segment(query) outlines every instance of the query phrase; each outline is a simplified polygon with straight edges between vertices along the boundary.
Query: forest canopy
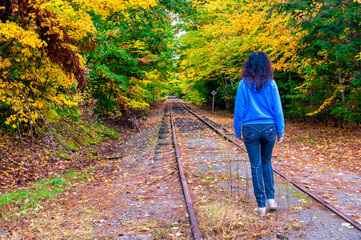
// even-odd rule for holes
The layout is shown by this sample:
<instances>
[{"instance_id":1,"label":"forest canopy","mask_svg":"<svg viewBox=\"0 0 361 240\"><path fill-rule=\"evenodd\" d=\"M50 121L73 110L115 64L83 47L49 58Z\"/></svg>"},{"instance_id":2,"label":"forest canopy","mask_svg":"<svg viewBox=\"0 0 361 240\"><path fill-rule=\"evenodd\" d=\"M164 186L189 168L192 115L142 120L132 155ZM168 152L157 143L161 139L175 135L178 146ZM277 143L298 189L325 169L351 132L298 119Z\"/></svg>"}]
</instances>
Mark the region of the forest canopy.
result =
<instances>
[{"instance_id":1,"label":"forest canopy","mask_svg":"<svg viewBox=\"0 0 361 240\"><path fill-rule=\"evenodd\" d=\"M60 121L64 116L77 117L82 113L82 106L94 106L94 111L99 117L130 115L133 111L146 110L153 101L161 100L168 94L176 94L197 104L208 103L211 99L213 89L218 92L216 105L231 111L242 67L250 53L261 50L267 53L273 62L275 80L279 86L286 116L356 123L361 122L361 47L360 1L342 1L338 0L322 1L282 1L278 0L264 1L212 0L175 1L159 0L118 1L112 0L14 0L0 2L0 120L1 128L11 132L18 127L28 127L45 118L49 123Z\"/></svg>"},{"instance_id":2,"label":"forest canopy","mask_svg":"<svg viewBox=\"0 0 361 240\"><path fill-rule=\"evenodd\" d=\"M120 116L125 113L148 108L150 103L163 97L168 90L168 83L173 67L173 55L174 29L170 12L186 12L186 1L171 1L141 0L133 1L105 0L101 1L87 0L15 0L0 2L0 107L1 111L0 126L9 130L35 124L41 117L49 122L57 122L64 116L69 115L75 117L81 113L81 105L95 105L95 109L99 116Z\"/></svg>"},{"instance_id":3,"label":"forest canopy","mask_svg":"<svg viewBox=\"0 0 361 240\"><path fill-rule=\"evenodd\" d=\"M275 79L279 87L286 116L291 117L309 117L337 122L354 122L359 124L361 120L361 57L360 53L361 35L361 10L360 1L340 1L336 0L324 1L282 1L278 0L261 1L213 0L204 1L192 1L197 8L197 12L192 23L192 28L187 29L187 34L183 35L178 43L181 48L180 52L179 71L177 77L181 87L180 91L185 98L199 104L211 100L211 90L216 90L218 94L218 105L231 109L243 64L252 51L263 51L267 53L274 65L275 73Z\"/></svg>"}]
</instances>

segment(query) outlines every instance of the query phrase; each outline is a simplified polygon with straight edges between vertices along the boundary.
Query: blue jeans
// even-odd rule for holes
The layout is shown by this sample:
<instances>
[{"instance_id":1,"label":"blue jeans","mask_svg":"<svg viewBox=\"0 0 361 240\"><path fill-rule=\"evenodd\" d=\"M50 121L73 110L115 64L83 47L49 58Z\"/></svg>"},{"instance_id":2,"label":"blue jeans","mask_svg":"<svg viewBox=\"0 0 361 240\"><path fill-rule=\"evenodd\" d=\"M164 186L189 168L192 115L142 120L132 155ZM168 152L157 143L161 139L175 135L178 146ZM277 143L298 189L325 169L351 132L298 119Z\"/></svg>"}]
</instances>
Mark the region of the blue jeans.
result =
<instances>
[{"instance_id":1,"label":"blue jeans","mask_svg":"<svg viewBox=\"0 0 361 240\"><path fill-rule=\"evenodd\" d=\"M247 150L251 165L252 181L253 182L254 194L257 201L258 207L266 207L266 199L274 199L274 184L273 171L271 161L272 153L276 137L276 128L275 124L253 124L251 125L244 125L242 129L243 140Z\"/></svg>"}]
</instances>

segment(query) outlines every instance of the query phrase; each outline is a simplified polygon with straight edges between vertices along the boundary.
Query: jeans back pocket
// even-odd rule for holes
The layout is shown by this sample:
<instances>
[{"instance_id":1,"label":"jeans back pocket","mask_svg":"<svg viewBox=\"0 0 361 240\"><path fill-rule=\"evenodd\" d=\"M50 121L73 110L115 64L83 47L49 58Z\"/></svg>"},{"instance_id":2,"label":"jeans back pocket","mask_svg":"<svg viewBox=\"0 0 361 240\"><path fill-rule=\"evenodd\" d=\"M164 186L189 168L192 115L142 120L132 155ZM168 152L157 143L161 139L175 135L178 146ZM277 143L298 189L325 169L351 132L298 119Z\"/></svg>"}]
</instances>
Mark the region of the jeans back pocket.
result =
<instances>
[{"instance_id":1,"label":"jeans back pocket","mask_svg":"<svg viewBox=\"0 0 361 240\"><path fill-rule=\"evenodd\" d=\"M255 134L256 134L255 130L252 130L247 128L243 128L243 139L245 142L249 142L254 141Z\"/></svg>"},{"instance_id":2,"label":"jeans back pocket","mask_svg":"<svg viewBox=\"0 0 361 240\"><path fill-rule=\"evenodd\" d=\"M266 133L266 139L269 141L274 141L276 137L276 128L274 126L270 127L269 129L267 129L265 133Z\"/></svg>"}]
</instances>

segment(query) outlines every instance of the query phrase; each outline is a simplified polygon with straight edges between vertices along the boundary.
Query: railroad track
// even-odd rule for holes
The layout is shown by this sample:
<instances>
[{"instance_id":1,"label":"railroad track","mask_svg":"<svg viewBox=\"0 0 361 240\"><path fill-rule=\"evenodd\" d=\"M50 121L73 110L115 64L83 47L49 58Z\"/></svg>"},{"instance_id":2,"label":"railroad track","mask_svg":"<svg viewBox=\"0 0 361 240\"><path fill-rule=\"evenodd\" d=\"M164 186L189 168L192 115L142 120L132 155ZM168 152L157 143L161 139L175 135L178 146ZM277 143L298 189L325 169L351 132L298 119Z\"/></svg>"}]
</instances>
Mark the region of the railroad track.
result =
<instances>
[{"instance_id":1,"label":"railroad track","mask_svg":"<svg viewBox=\"0 0 361 240\"><path fill-rule=\"evenodd\" d=\"M187 207L188 212L190 221L192 228L192 232L195 240L199 240L202 239L199 229L193 205L193 203L189 189L185 176L185 175L178 148L177 139L175 131L174 120L172 114L172 112L170 112L170 116L172 131L173 140L175 151L178 168L178 170L180 177L183 190Z\"/></svg>"},{"instance_id":2,"label":"railroad track","mask_svg":"<svg viewBox=\"0 0 361 240\"><path fill-rule=\"evenodd\" d=\"M343 212L343 211L326 201L320 196L313 192L309 190L300 183L292 179L278 169L274 169L274 172L291 183L297 188L305 193L330 210L349 223L357 229L361 231L361 224L357 221ZM190 108L180 102L176 99L170 99L172 103L177 104L171 108L178 108L178 112L180 107L196 117L200 121L206 125L214 131L223 138L232 143L244 151L246 150L243 147L243 146L233 140L224 128L220 125L208 120L208 121L201 117ZM174 120L172 119L173 132L174 136L174 141L176 144L176 139L174 129Z\"/></svg>"},{"instance_id":3,"label":"railroad track","mask_svg":"<svg viewBox=\"0 0 361 240\"><path fill-rule=\"evenodd\" d=\"M166 113L166 118L163 119L163 123L160 131L159 140L165 138L163 133L169 116L169 121L170 123L168 131L172 133L171 137L175 151L176 158L185 199L191 225L192 232L195 240L202 239L198 225L191 197L190 187L187 184L187 180L185 174L193 171L188 168L185 172L181 157L189 153L203 155L208 154L212 151L216 152L220 151L210 146L206 152L197 146L189 145L185 146L188 150L184 151L184 146L182 146L183 150L179 150L179 144L177 135L188 134L194 135L196 131L203 131L204 128L209 129L217 134L222 138L231 143L245 153L244 147L240 144L232 139L232 135L223 126L208 119L200 116L189 107L174 98L169 98ZM277 169L274 169L275 173L300 190L317 201L323 206L332 211L359 231L361 231L361 224L338 208L326 201L321 197L308 189L302 185ZM233 162L246 162L243 160L237 159L235 160L231 157ZM243 168L248 168L250 167L244 164ZM218 160L213 163L219 163L222 161ZM248 183L248 176L242 179L247 179L247 185ZM191 115L195 117L192 120L190 117ZM240 191L240 187L234 191ZM187 168L189 164L185 163ZM158 145L162 145L161 141ZM184 145L182 141L180 145ZM203 163L197 163L198 165ZM239 152L236 154L240 155Z\"/></svg>"}]
</instances>

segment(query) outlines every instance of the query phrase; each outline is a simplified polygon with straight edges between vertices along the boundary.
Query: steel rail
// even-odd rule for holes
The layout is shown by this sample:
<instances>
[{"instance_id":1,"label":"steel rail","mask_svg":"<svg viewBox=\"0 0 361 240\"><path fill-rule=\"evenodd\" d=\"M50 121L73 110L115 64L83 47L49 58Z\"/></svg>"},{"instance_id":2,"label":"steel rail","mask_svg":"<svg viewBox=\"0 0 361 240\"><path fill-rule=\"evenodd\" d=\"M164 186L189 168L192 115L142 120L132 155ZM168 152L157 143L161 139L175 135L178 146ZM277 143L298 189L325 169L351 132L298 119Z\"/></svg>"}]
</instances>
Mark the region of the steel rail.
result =
<instances>
[{"instance_id":1,"label":"steel rail","mask_svg":"<svg viewBox=\"0 0 361 240\"><path fill-rule=\"evenodd\" d=\"M301 184L290 178L283 173L279 170L273 167L273 171L291 183L296 187L307 194L327 208L348 222L360 231L361 231L361 224L357 221L354 219L350 217L338 208L326 201L321 197L315 193L311 192ZM177 103L179 104L186 110L195 116L202 122L204 123L224 138L235 145L240 148L244 151L247 151L240 144L236 142L228 136L203 119L193 111L189 109L180 102L176 100Z\"/></svg>"},{"instance_id":2,"label":"steel rail","mask_svg":"<svg viewBox=\"0 0 361 240\"><path fill-rule=\"evenodd\" d=\"M178 101L176 102L182 106L182 107L195 116L201 121L211 128L213 130L218 134L222 136L222 137L236 145L236 146L240 148L244 151L246 151L243 146L238 143L234 141L228 136L223 133L223 132L216 128L211 124L209 123L198 115L193 111L189 109L181 103Z\"/></svg>"},{"instance_id":3,"label":"steel rail","mask_svg":"<svg viewBox=\"0 0 361 240\"><path fill-rule=\"evenodd\" d=\"M189 217L192 227L193 236L195 240L201 240L202 238L199 230L193 205L190 193L187 182L185 176L182 163L180 159L179 149L178 148L175 130L175 127L173 118L172 114L172 110L170 110L170 118L172 130L173 142L175 150L179 173L185 198L186 203Z\"/></svg>"}]
</instances>

